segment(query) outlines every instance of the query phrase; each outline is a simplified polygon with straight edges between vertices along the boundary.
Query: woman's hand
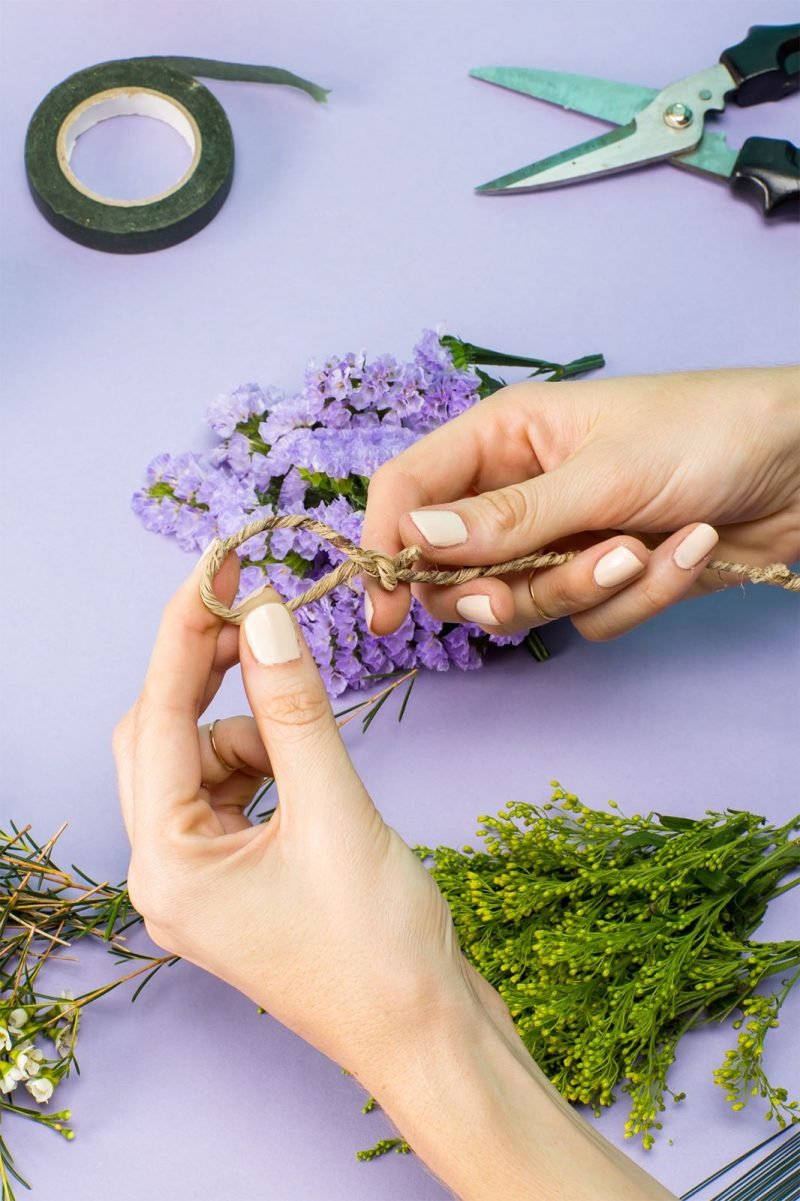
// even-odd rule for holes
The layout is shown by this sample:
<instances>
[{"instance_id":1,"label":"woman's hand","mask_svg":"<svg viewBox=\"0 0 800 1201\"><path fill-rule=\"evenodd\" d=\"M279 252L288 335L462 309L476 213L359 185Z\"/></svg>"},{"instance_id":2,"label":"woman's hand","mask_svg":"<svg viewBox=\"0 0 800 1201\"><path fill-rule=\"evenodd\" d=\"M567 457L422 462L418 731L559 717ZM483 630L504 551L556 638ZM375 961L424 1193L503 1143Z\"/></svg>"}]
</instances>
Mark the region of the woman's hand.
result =
<instances>
[{"instance_id":1,"label":"woman's hand","mask_svg":"<svg viewBox=\"0 0 800 1201\"><path fill-rule=\"evenodd\" d=\"M796 368L769 368L568 383L554 387L526 382L502 389L383 465L371 479L361 545L391 554L416 543L436 566L491 565L541 549L586 549L564 566L537 570L529 591L529 573L477 580L458 586L412 585L411 590L440 621L476 621L492 634L514 633L566 615L587 639L612 639L687 596L741 582L739 577L703 573L710 557L756 565L800 557L800 371ZM375 634L389 634L401 624L410 604L407 584L388 594L370 580L365 581L368 624Z\"/></svg>"},{"instance_id":2,"label":"woman's hand","mask_svg":"<svg viewBox=\"0 0 800 1201\"><path fill-rule=\"evenodd\" d=\"M463 1201L547 1201L557 1194L592 1201L670 1201L671 1195L591 1128L560 1097L525 1050L501 997L461 958L448 906L420 861L380 817L348 757L317 669L291 615L269 588L262 591L239 630L210 614L199 597L202 561L166 607L141 695L114 731L114 746L123 814L131 843L130 895L154 941L226 980L355 1075L380 1102L422 1159ZM208 728L196 723L238 658L254 716L219 721L213 749ZM276 778L280 804L268 824L252 826L244 812L266 774ZM215 592L229 606L238 590L238 557L231 553L216 575Z\"/></svg>"},{"instance_id":3,"label":"woman's hand","mask_svg":"<svg viewBox=\"0 0 800 1201\"><path fill-rule=\"evenodd\" d=\"M128 887L154 941L233 984L284 1024L357 1074L367 1048L374 1059L388 1037L401 1045L424 1025L426 1013L469 1001L469 990L448 907L422 863L379 815L356 772L341 739L319 672L289 612L269 589L238 631L208 612L199 596L200 564L166 607L141 696L114 732L122 809L132 846ZM243 717L218 722L214 737L221 758L239 770L228 772L213 752L207 728L196 723L237 657L255 719ZM243 814L265 775L275 776L281 802L269 823L253 826ZM238 584L238 558L230 554L215 579L219 599L230 605Z\"/></svg>"}]
</instances>

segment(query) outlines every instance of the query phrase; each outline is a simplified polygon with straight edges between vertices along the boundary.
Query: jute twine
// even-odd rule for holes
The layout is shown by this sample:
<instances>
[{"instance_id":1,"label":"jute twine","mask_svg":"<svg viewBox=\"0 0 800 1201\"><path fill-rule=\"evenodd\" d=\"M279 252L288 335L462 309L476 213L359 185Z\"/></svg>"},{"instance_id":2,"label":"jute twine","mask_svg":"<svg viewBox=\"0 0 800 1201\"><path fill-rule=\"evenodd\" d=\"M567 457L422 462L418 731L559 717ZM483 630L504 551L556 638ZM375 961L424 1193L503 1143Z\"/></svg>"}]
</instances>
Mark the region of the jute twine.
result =
<instances>
[{"instance_id":1,"label":"jute twine","mask_svg":"<svg viewBox=\"0 0 800 1201\"><path fill-rule=\"evenodd\" d=\"M562 565L573 559L578 552L535 552L494 565L456 568L448 570L414 568L411 564L425 554L420 546L407 547L394 556L360 547L324 523L300 514L260 517L227 538L215 540L207 554L205 574L200 586L201 598L210 611L230 623L239 625L246 614L221 604L212 589L213 579L229 552L264 530L283 528L304 528L326 540L347 557L323 577L313 583L301 594L284 602L289 610L295 610L324 596L340 585L348 582L361 572L378 580L384 589L392 592L400 581L452 585L464 583L480 577L491 577L519 571ZM800 593L800 576L781 563L758 567L712 559L707 565L707 570L731 573L759 584L767 584Z\"/></svg>"}]
</instances>

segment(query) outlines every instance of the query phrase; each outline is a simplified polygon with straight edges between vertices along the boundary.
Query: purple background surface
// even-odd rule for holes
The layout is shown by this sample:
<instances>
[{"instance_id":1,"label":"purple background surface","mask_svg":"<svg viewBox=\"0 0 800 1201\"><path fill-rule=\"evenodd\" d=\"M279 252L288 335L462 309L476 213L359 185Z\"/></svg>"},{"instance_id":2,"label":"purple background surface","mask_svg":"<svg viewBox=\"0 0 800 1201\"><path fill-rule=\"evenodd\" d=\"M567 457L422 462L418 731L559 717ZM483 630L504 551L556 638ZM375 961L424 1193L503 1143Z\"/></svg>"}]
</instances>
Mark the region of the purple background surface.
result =
<instances>
[{"instance_id":1,"label":"purple background surface","mask_svg":"<svg viewBox=\"0 0 800 1201\"><path fill-rule=\"evenodd\" d=\"M782 2L464 3L25 2L4 0L2 52L4 563L2 820L30 821L41 839L69 820L60 855L103 879L124 877L128 852L116 805L110 729L138 692L162 606L190 567L177 547L142 530L128 504L152 455L208 445L201 414L216 392L248 380L293 387L309 357L361 348L404 356L423 326L438 323L479 343L559 359L602 349L611 374L787 362L798 356L797 229L771 226L720 186L662 166L575 187L505 200L473 196L473 185L596 133L597 123L467 79L470 66L525 64L659 86L710 64L752 24L796 20L796 5ZM592 805L614 796L625 809L700 814L707 807L748 807L784 821L796 806L798 602L762 587L681 607L612 645L584 644L569 626L548 632L557 657L539 666L522 653L498 654L480 673L423 677L401 727L385 709L366 737L347 727L354 761L388 821L413 843L472 840L475 816L513 798L542 801L554 776ZM412 1157L359 1165L353 1154L385 1130L382 1115L360 1116L360 1091L338 1069L223 984L182 963L156 981L132 1010L122 991L86 1014L79 1046L83 1076L60 1087L59 1098L74 1109L78 1136L72 1145L20 1122L7 1131L40 1201L70 1193L86 1201L158 1197L282 1201L431 1201L446 1195ZM146 54L182 53L288 67L334 89L327 110L288 90L211 81L235 131L237 167L231 196L210 227L180 246L150 256L106 256L71 243L45 224L28 195L21 156L27 120L50 86L92 62ZM673 1190L682 1190L769 1133L758 1104L732 1115L710 1076L734 1036L711 1028L684 1040L671 1082L688 1094L649 1156L622 1140L624 1105L604 1114L600 1128ZM182 144L169 130L135 117L88 133L76 152L75 165L100 190L130 183L126 155L149 160L147 187L174 179L184 167ZM782 104L728 112L723 120L733 145L751 133L796 137L800 97ZM771 1039L766 1066L788 1086L800 1081L800 995ZM79 990L114 975L113 963L85 948L58 981ZM772 906L763 934L783 938L798 930L796 892ZM239 680L231 675L210 714L217 717L245 709Z\"/></svg>"}]
</instances>

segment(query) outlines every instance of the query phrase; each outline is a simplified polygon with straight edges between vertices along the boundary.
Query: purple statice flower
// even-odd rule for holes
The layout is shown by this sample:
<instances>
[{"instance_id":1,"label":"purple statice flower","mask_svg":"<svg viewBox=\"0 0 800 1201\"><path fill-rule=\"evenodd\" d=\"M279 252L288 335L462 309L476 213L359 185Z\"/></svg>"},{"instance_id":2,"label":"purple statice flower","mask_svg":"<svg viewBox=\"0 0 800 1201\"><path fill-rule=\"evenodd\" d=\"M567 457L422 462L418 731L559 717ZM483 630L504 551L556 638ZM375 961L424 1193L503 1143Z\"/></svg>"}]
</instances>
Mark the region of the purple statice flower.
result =
<instances>
[{"instance_id":1,"label":"purple statice flower","mask_svg":"<svg viewBox=\"0 0 800 1201\"><path fill-rule=\"evenodd\" d=\"M234 604L238 604L249 594L267 582L267 579L263 571L259 566L246 566L241 568L240 575L239 586Z\"/></svg>"},{"instance_id":2,"label":"purple statice flower","mask_svg":"<svg viewBox=\"0 0 800 1201\"><path fill-rule=\"evenodd\" d=\"M153 496L146 489L135 492L131 502L131 506L134 512L140 519L147 530L156 533L171 535L175 533L177 517L182 506L170 496Z\"/></svg>"},{"instance_id":3,"label":"purple statice flower","mask_svg":"<svg viewBox=\"0 0 800 1201\"><path fill-rule=\"evenodd\" d=\"M527 631L522 632L510 635L491 635L491 644L499 646L517 646L522 644L527 636Z\"/></svg>"},{"instance_id":4,"label":"purple statice flower","mask_svg":"<svg viewBox=\"0 0 800 1201\"><path fill-rule=\"evenodd\" d=\"M457 416L475 403L478 398L479 381L468 371L459 372L452 371L431 377L426 387L423 404L408 422L414 429L418 435L433 429Z\"/></svg>"},{"instance_id":5,"label":"purple statice flower","mask_svg":"<svg viewBox=\"0 0 800 1201\"><path fill-rule=\"evenodd\" d=\"M290 550L308 562L314 563L320 553L326 553L330 546L320 536L305 528L279 529L271 532L271 550L276 557L285 558Z\"/></svg>"},{"instance_id":6,"label":"purple statice flower","mask_svg":"<svg viewBox=\"0 0 800 1201\"><path fill-rule=\"evenodd\" d=\"M181 504L175 517L174 534L177 542L183 550L194 552L201 552L217 534L215 518L206 510L197 509L187 504Z\"/></svg>"},{"instance_id":7,"label":"purple statice flower","mask_svg":"<svg viewBox=\"0 0 800 1201\"><path fill-rule=\"evenodd\" d=\"M238 431L218 447L211 451L207 458L210 466L217 467L227 467L240 478L248 481L257 489L265 489L273 477L264 454L259 451L253 451L250 439Z\"/></svg>"},{"instance_id":8,"label":"purple statice flower","mask_svg":"<svg viewBox=\"0 0 800 1201\"><path fill-rule=\"evenodd\" d=\"M173 460L173 456L166 452L158 455L151 460L146 470L146 482L148 487L165 481L171 483L174 481L174 473L172 469Z\"/></svg>"},{"instance_id":9,"label":"purple statice flower","mask_svg":"<svg viewBox=\"0 0 800 1201\"><path fill-rule=\"evenodd\" d=\"M302 426L311 426L320 419L324 408L324 398L318 391L308 388L298 395L285 397L272 408L266 418L259 425L259 437L268 445L272 445L276 440L289 431Z\"/></svg>"},{"instance_id":10,"label":"purple statice flower","mask_svg":"<svg viewBox=\"0 0 800 1201\"><path fill-rule=\"evenodd\" d=\"M251 417L262 414L279 402L282 395L277 389L262 389L255 383L241 385L230 392L218 395L208 408L204 419L216 434L224 439L231 436L239 423L247 421Z\"/></svg>"},{"instance_id":11,"label":"purple statice flower","mask_svg":"<svg viewBox=\"0 0 800 1201\"><path fill-rule=\"evenodd\" d=\"M330 430L336 430L343 429L351 424L352 414L350 409L343 399L336 399L326 404L324 412L324 422L326 427Z\"/></svg>"},{"instance_id":12,"label":"purple statice flower","mask_svg":"<svg viewBox=\"0 0 800 1201\"><path fill-rule=\"evenodd\" d=\"M365 632L365 636L359 651L360 658L366 672L371 673L390 671L394 666L389 654L381 645L381 640L369 637Z\"/></svg>"},{"instance_id":13,"label":"purple statice flower","mask_svg":"<svg viewBox=\"0 0 800 1201\"><path fill-rule=\"evenodd\" d=\"M439 634L442 628L442 623L428 612L416 598L412 598L411 608L414 619L420 631L436 634Z\"/></svg>"},{"instance_id":14,"label":"purple statice flower","mask_svg":"<svg viewBox=\"0 0 800 1201\"><path fill-rule=\"evenodd\" d=\"M314 433L311 429L301 427L289 431L274 443L265 457L272 477L283 477L292 466L299 465L307 466L314 455L316 443Z\"/></svg>"},{"instance_id":15,"label":"purple statice flower","mask_svg":"<svg viewBox=\"0 0 800 1201\"><path fill-rule=\"evenodd\" d=\"M421 631L419 635L415 638L415 642L418 661L421 665L431 670L444 671L449 670L450 662L447 651L441 639L437 638L434 634L427 631Z\"/></svg>"},{"instance_id":16,"label":"purple statice flower","mask_svg":"<svg viewBox=\"0 0 800 1201\"><path fill-rule=\"evenodd\" d=\"M453 370L452 357L447 348L441 345L440 339L446 330L442 324L433 329L426 329L415 346L413 351L415 364L431 375L435 375Z\"/></svg>"},{"instance_id":17,"label":"purple statice flower","mask_svg":"<svg viewBox=\"0 0 800 1201\"><path fill-rule=\"evenodd\" d=\"M397 373L393 384L387 398L389 403L402 419L414 418L423 409L425 398L426 377L423 369L415 364L405 364Z\"/></svg>"},{"instance_id":18,"label":"purple statice flower","mask_svg":"<svg viewBox=\"0 0 800 1201\"><path fill-rule=\"evenodd\" d=\"M333 611L333 599L331 594L320 599L318 605L297 611L297 618L302 628L311 652L321 668L330 666L334 648L333 641L334 620Z\"/></svg>"},{"instance_id":19,"label":"purple statice flower","mask_svg":"<svg viewBox=\"0 0 800 1201\"><path fill-rule=\"evenodd\" d=\"M305 509L304 501L308 488L308 483L300 474L296 467L291 467L284 477L279 496L279 512L299 512Z\"/></svg>"},{"instance_id":20,"label":"purple statice flower","mask_svg":"<svg viewBox=\"0 0 800 1201\"><path fill-rule=\"evenodd\" d=\"M482 660L481 656L474 645L470 640L471 633L477 632L478 628L470 623L458 626L449 632L442 638L442 642L452 663L463 670L474 669L481 666Z\"/></svg>"},{"instance_id":21,"label":"purple statice flower","mask_svg":"<svg viewBox=\"0 0 800 1201\"><path fill-rule=\"evenodd\" d=\"M267 553L271 531L263 531L253 535L239 546L238 551L241 557L250 559L257 563L264 559ZM260 505L247 514L246 520L243 524L258 520L264 517L274 515L274 508L270 505Z\"/></svg>"},{"instance_id":22,"label":"purple statice flower","mask_svg":"<svg viewBox=\"0 0 800 1201\"><path fill-rule=\"evenodd\" d=\"M287 564L280 562L273 564L268 564L267 572L268 581L276 590L284 601L292 599L304 592L312 581L303 578L291 570Z\"/></svg>"},{"instance_id":23,"label":"purple statice flower","mask_svg":"<svg viewBox=\"0 0 800 1201\"><path fill-rule=\"evenodd\" d=\"M358 545L363 527L363 486L358 477L369 479L381 464L401 453L422 435L470 408L478 399L479 378L471 369L456 370L437 330L424 330L410 361L402 363L387 354L368 361L364 351L309 364L299 392L288 394L250 382L215 398L205 417L217 441L206 453L158 454L147 467L144 486L132 497L132 508L147 529L175 538L181 547L196 554L215 536L228 537L262 514L303 513L320 520ZM402 626L390 636L374 637L365 626L362 579L358 578L295 614L331 696L367 685L369 674L419 667L437 671L478 668L486 644L517 645L526 635L488 636L475 624L443 627L414 597ZM268 581L286 602L298 596L343 559L344 553L306 529L276 529L256 534L237 549L242 566L237 600Z\"/></svg>"},{"instance_id":24,"label":"purple statice flower","mask_svg":"<svg viewBox=\"0 0 800 1201\"><path fill-rule=\"evenodd\" d=\"M329 374L327 384L327 391L329 396L336 400L343 400L349 396L351 390L350 383L350 368L343 364L333 369Z\"/></svg>"},{"instance_id":25,"label":"purple statice flower","mask_svg":"<svg viewBox=\"0 0 800 1201\"><path fill-rule=\"evenodd\" d=\"M269 531L269 555L277 560L284 560L287 554L295 549L295 541L296 531L288 528L279 528Z\"/></svg>"},{"instance_id":26,"label":"purple statice flower","mask_svg":"<svg viewBox=\"0 0 800 1201\"><path fill-rule=\"evenodd\" d=\"M235 431L227 441L226 452L226 462L234 473L241 479L246 480L252 471L252 448L250 440L247 436Z\"/></svg>"},{"instance_id":27,"label":"purple statice flower","mask_svg":"<svg viewBox=\"0 0 800 1201\"><path fill-rule=\"evenodd\" d=\"M211 466L206 456L192 453L188 453L176 457L172 462L171 473L173 480L173 493L177 499L193 503L195 496L208 476Z\"/></svg>"},{"instance_id":28,"label":"purple statice flower","mask_svg":"<svg viewBox=\"0 0 800 1201\"><path fill-rule=\"evenodd\" d=\"M216 470L208 475L197 492L196 503L205 504L216 517L225 536L230 536L239 526L231 528L231 522L239 521L239 525L246 524L247 517L259 504L254 487L246 480L240 479L233 473L223 467Z\"/></svg>"},{"instance_id":29,"label":"purple statice flower","mask_svg":"<svg viewBox=\"0 0 800 1201\"><path fill-rule=\"evenodd\" d=\"M392 423L386 421L386 416L383 420L374 410L352 413L350 420L351 427L356 428L372 428L385 424L385 428L389 428ZM394 423L399 425L399 421Z\"/></svg>"},{"instance_id":30,"label":"purple statice flower","mask_svg":"<svg viewBox=\"0 0 800 1201\"><path fill-rule=\"evenodd\" d=\"M351 394L350 402L353 407L360 410L371 408L376 410L388 407L388 396L394 380L398 365L393 357L386 355L376 359L364 366L361 375L359 388Z\"/></svg>"},{"instance_id":31,"label":"purple statice flower","mask_svg":"<svg viewBox=\"0 0 800 1201\"><path fill-rule=\"evenodd\" d=\"M360 541L364 515L362 510L353 509L348 500L342 496L338 496L334 500L308 509L308 513L341 533L355 543ZM325 551L332 556L332 563L340 562L343 555L329 544L325 543Z\"/></svg>"}]
</instances>

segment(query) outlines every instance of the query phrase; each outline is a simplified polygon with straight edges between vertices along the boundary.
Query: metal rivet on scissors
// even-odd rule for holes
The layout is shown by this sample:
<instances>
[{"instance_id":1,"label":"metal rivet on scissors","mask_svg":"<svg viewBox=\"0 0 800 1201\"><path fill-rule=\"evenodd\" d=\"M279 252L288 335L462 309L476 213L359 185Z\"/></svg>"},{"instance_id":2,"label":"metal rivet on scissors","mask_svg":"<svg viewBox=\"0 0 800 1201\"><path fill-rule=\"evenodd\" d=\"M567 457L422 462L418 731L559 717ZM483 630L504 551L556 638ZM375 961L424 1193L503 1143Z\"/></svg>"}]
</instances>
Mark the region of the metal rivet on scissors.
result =
<instances>
[{"instance_id":1,"label":"metal rivet on scissors","mask_svg":"<svg viewBox=\"0 0 800 1201\"><path fill-rule=\"evenodd\" d=\"M778 100L800 88L800 25L751 27L746 40L724 51L717 65L659 90L584 76L521 68L482 68L469 72L474 77L616 124L617 128L478 187L478 193L505 194L550 188L632 168L665 159L676 166L728 181L733 188L759 200L766 215L800 217L800 151L789 141L750 136L739 151L729 148L723 133L704 131L704 119L708 112L722 112L730 95L741 107Z\"/></svg>"}]
</instances>

